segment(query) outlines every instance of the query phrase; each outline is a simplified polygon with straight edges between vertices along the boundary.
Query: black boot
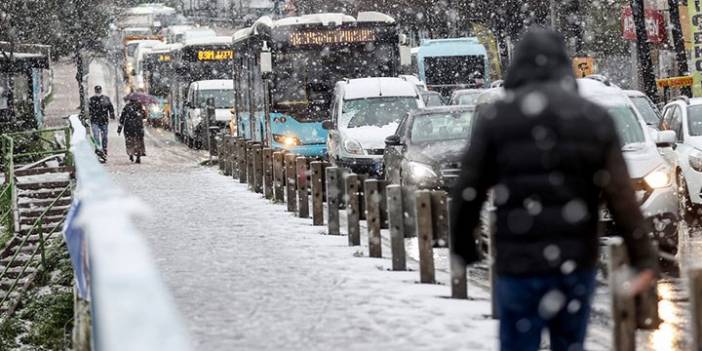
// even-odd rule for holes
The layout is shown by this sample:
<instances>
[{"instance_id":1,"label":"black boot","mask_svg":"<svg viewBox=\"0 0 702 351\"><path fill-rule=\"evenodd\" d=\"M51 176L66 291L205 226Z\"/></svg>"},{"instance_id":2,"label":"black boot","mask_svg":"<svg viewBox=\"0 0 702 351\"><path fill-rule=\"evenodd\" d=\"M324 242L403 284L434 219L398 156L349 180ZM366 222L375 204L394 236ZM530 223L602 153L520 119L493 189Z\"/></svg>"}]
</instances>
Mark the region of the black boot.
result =
<instances>
[{"instance_id":1,"label":"black boot","mask_svg":"<svg viewBox=\"0 0 702 351\"><path fill-rule=\"evenodd\" d=\"M140 164L141 163L140 158L140 156L136 156L136 161L134 161L138 164Z\"/></svg>"},{"instance_id":2,"label":"black boot","mask_svg":"<svg viewBox=\"0 0 702 351\"><path fill-rule=\"evenodd\" d=\"M134 160L133 156L131 155L129 155L129 158L130 162L133 162Z\"/></svg>"}]
</instances>

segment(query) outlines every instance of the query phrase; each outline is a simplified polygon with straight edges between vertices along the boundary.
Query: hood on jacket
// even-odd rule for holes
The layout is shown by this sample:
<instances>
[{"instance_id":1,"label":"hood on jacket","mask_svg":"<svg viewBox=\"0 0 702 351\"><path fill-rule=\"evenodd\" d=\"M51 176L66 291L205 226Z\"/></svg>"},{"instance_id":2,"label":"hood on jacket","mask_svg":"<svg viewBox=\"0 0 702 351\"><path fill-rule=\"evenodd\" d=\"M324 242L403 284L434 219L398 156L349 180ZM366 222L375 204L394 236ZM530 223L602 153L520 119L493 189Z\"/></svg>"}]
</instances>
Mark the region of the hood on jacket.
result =
<instances>
[{"instance_id":1,"label":"hood on jacket","mask_svg":"<svg viewBox=\"0 0 702 351\"><path fill-rule=\"evenodd\" d=\"M576 83L571 61L568 55L562 36L553 30L539 27L535 27L526 32L516 47L514 57L506 75L503 87L507 90L516 90L531 83L561 82L565 86L577 89Z\"/></svg>"}]
</instances>

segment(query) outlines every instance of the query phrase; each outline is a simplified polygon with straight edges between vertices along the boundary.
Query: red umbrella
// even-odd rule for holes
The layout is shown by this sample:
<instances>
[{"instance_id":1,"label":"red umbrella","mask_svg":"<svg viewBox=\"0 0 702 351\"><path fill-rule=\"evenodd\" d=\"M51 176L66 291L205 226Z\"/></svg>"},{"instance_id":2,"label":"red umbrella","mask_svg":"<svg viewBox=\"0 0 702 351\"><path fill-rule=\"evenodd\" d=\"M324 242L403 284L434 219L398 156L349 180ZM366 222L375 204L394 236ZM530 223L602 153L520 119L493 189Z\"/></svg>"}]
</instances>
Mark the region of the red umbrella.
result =
<instances>
[{"instance_id":1,"label":"red umbrella","mask_svg":"<svg viewBox=\"0 0 702 351\"><path fill-rule=\"evenodd\" d=\"M126 101L135 101L140 103L143 105L154 104L158 104L159 100L156 98L150 95L144 93L138 92L132 92L124 97L125 102Z\"/></svg>"}]
</instances>

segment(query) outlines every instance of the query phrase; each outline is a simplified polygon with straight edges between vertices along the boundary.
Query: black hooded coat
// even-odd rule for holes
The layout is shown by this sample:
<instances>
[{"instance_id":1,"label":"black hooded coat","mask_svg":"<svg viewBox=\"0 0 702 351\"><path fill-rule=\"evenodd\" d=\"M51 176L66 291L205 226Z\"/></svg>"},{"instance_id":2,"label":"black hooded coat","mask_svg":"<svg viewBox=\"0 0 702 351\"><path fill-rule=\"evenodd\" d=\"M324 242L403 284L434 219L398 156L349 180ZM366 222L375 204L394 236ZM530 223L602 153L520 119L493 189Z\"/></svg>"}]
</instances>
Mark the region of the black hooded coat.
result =
<instances>
[{"instance_id":1,"label":"black hooded coat","mask_svg":"<svg viewBox=\"0 0 702 351\"><path fill-rule=\"evenodd\" d=\"M471 141L462 163L462 174L453 191L451 213L453 250L469 264L479 259L474 233L488 189L493 189L496 212L496 266L498 274L525 276L594 268L598 258L598 210L601 199L607 202L633 263L638 268L657 268L649 237L650 229L642 217L621 150L619 138L612 119L605 110L579 96L571 63L559 33L544 29L534 29L524 35L516 49L516 55L507 73L504 87L508 97L479 111Z\"/></svg>"}]
</instances>

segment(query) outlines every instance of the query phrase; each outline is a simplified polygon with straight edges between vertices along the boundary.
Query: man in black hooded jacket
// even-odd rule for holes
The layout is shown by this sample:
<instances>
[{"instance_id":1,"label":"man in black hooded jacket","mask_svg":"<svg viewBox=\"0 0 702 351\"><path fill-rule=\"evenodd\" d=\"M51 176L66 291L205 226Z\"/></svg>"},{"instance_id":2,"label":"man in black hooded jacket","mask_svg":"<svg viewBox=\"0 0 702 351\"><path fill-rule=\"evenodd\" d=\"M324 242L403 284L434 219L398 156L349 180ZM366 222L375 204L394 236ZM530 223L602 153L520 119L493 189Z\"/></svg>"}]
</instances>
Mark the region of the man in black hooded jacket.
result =
<instances>
[{"instance_id":1,"label":"man in black hooded jacket","mask_svg":"<svg viewBox=\"0 0 702 351\"><path fill-rule=\"evenodd\" d=\"M488 189L492 189L496 208L496 292L500 325L501 350L538 350L542 329L548 327L553 350L582 350L594 287L599 244L597 227L599 202L603 199L611 210L633 265L639 272L632 281L629 293L638 294L655 282L657 263L649 239L650 231L642 217L621 151L619 139L612 119L605 110L579 96L571 63L560 35L550 30L537 28L525 33L518 46L504 83L506 98L479 111L469 147L462 164L462 175L452 194L452 246L455 254L468 264L478 260L476 242L473 236Z\"/></svg>"}]
</instances>

